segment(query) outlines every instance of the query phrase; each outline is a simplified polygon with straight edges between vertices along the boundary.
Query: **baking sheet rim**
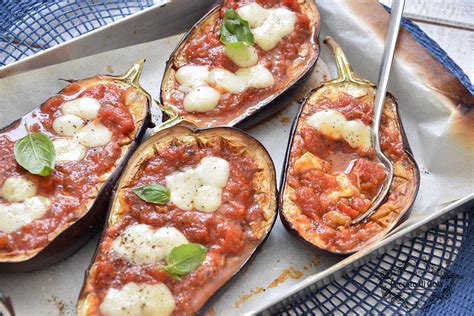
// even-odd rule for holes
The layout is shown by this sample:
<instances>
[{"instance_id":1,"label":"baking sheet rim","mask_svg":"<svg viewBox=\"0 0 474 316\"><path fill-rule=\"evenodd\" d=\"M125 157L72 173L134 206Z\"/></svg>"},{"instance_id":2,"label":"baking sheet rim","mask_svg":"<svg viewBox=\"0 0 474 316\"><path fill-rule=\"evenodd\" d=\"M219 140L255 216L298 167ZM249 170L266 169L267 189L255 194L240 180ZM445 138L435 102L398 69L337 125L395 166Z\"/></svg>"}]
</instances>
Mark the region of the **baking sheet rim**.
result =
<instances>
[{"instance_id":1,"label":"baking sheet rim","mask_svg":"<svg viewBox=\"0 0 474 316\"><path fill-rule=\"evenodd\" d=\"M474 192L446 206L415 223L390 234L384 239L379 242L372 245L346 258L330 267L299 282L290 287L285 294L270 299L259 308L247 313L250 314L261 313L268 310L272 307L314 284L332 276L333 274L338 273L344 274L348 271L361 260L375 253L380 254L384 253L395 246L395 242L420 229L429 225L441 217L450 215L454 216L455 210L474 199ZM7 77L16 73L8 73L11 68L20 68L24 64L28 65L35 61L37 57L46 57L54 54L62 49L67 48L67 45L73 42L79 42L105 30L113 25L121 24L125 24L134 18L154 10L159 10L161 6L159 3L129 16L67 41L52 47L0 68L0 74L4 73ZM40 66L41 67L57 64L53 62L49 64ZM24 71L27 72L38 68L34 67ZM57 63L62 63L62 60Z\"/></svg>"},{"instance_id":2,"label":"baking sheet rim","mask_svg":"<svg viewBox=\"0 0 474 316\"><path fill-rule=\"evenodd\" d=\"M348 272L363 259L375 253L379 255L384 253L396 246L396 242L404 237L408 238L409 234L426 227L430 228L431 223L444 216L452 217L456 214L456 210L471 201L474 201L474 192L464 197L453 202L432 214L424 218L419 222L403 228L389 235L384 239L372 245L365 248L354 254L349 256L336 264L314 275L309 277L294 285L283 295L272 298L260 308L245 314L251 315L261 313L290 297L297 294L310 286L325 279L338 272L344 274Z\"/></svg>"}]
</instances>

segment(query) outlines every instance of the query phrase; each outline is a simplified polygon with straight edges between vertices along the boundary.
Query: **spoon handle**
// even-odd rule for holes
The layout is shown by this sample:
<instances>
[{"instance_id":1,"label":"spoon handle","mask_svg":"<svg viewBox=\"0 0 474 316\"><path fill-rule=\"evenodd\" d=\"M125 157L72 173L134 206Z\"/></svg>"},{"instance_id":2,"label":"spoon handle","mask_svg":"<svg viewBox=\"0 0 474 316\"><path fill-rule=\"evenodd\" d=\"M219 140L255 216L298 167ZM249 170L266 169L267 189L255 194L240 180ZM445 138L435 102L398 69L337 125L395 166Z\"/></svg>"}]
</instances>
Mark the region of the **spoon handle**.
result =
<instances>
[{"instance_id":1,"label":"spoon handle","mask_svg":"<svg viewBox=\"0 0 474 316\"><path fill-rule=\"evenodd\" d=\"M386 180L378 193L371 206L366 212L359 215L352 222L352 226L359 223L372 215L385 199L390 189L393 178L393 166L391 162L382 151L380 141L380 126L387 89L388 80L396 46L405 0L394 0L391 13L388 27L386 43L385 43L379 75L374 105L374 116L372 126L370 130L372 143L377 156L385 167L387 171Z\"/></svg>"},{"instance_id":2,"label":"spoon handle","mask_svg":"<svg viewBox=\"0 0 474 316\"><path fill-rule=\"evenodd\" d=\"M371 132L373 145L377 154L381 154L380 141L380 134L379 132L384 102L387 90L387 86L397 40L402 16L405 3L405 0L394 0L392 6L388 28L385 45L382 58L381 67L380 67L376 94L374 104L374 117Z\"/></svg>"}]
</instances>

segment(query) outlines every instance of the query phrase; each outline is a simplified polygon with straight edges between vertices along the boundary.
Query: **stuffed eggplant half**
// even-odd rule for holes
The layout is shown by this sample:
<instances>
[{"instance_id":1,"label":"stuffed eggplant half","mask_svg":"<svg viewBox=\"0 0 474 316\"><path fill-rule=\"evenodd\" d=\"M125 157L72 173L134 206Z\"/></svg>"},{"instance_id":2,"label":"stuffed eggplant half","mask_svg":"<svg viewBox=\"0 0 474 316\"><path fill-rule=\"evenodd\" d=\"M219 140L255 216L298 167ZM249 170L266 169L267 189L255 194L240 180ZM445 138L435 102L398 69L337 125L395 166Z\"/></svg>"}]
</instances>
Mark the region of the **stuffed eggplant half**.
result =
<instances>
[{"instance_id":1,"label":"stuffed eggplant half","mask_svg":"<svg viewBox=\"0 0 474 316\"><path fill-rule=\"evenodd\" d=\"M171 117L167 125L173 125L184 120L198 127L233 126L264 107L302 79L314 66L319 55L319 46L317 38L320 24L319 14L313 0L248 0L236 1L230 0L216 6L187 33L171 56L166 67L161 86L161 99L162 109Z\"/></svg>"},{"instance_id":2,"label":"stuffed eggplant half","mask_svg":"<svg viewBox=\"0 0 474 316\"><path fill-rule=\"evenodd\" d=\"M371 144L370 131L373 114L373 102L376 92L374 84L359 78L354 74L341 49L330 37L325 40L335 55L339 75L337 79L324 83L308 95L294 123L283 174L280 207L281 218L287 229L315 247L336 253L348 254L380 239L393 228L410 208L416 196L419 185L419 171L410 151L401 123L395 99L389 95L385 101L380 132L382 150L394 165L394 176L388 197L376 212L365 221L358 224L352 224L353 219L369 209L387 174L384 166L378 161Z\"/></svg>"},{"instance_id":3,"label":"stuffed eggplant half","mask_svg":"<svg viewBox=\"0 0 474 316\"><path fill-rule=\"evenodd\" d=\"M65 258L85 243L100 227L104 221L111 191L128 157L138 145L150 121L149 107L151 98L137 83L144 61L139 61L123 76L109 76L101 75L73 82L40 106L0 131L0 232L0 271L25 271L37 269Z\"/></svg>"},{"instance_id":4,"label":"stuffed eggplant half","mask_svg":"<svg viewBox=\"0 0 474 316\"><path fill-rule=\"evenodd\" d=\"M108 221L95 257L88 271L78 302L78 315L187 315L202 311L204 304L243 267L265 240L275 222L277 206L275 170L270 156L261 144L243 132L225 127L200 130L193 130L179 125L158 132L140 146L130 160L117 186L108 217Z\"/></svg>"}]
</instances>

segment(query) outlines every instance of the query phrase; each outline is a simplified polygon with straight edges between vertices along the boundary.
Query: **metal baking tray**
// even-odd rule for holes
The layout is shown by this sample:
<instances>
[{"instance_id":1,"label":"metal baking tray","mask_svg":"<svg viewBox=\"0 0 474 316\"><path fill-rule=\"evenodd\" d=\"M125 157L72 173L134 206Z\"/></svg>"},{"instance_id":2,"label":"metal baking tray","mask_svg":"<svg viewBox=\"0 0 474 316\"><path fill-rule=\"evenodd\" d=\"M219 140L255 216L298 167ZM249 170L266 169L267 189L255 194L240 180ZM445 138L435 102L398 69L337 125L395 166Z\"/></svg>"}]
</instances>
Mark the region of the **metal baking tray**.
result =
<instances>
[{"instance_id":1,"label":"metal baking tray","mask_svg":"<svg viewBox=\"0 0 474 316\"><path fill-rule=\"evenodd\" d=\"M474 172L472 142L461 127L467 122L472 128L472 121L467 121L455 107L465 92L460 84L443 68L408 34L404 33L401 38L389 89L398 98L402 119L416 158L422 170L421 187L411 216L385 239L353 255L345 257L320 253L307 247L288 234L278 219L268 240L253 262L214 303L211 312L220 315L270 313L292 300L338 277L345 272L390 249L401 242L474 204ZM58 78L83 78L100 73L123 73L136 59L147 58L141 84L157 99L165 62L184 32L208 10L213 1L180 0L168 3L164 1L148 9L22 60L0 68L0 126L4 126L39 104L65 85ZM0 274L0 289L11 298L18 315L73 315L84 273L91 259L98 241L97 236L78 252L66 260L45 270L21 274ZM362 76L375 82L383 44L382 37L388 16L376 1L339 1L319 0L318 4L322 18L321 37L331 35L342 45L355 69ZM315 71L307 83L298 88L294 101L286 105L285 110L247 130L267 147L277 167L277 173L281 173L291 123L299 108L298 100L325 78L331 77L336 72L330 55L323 47L321 56ZM442 88L443 81L452 83L447 91Z\"/></svg>"}]
</instances>

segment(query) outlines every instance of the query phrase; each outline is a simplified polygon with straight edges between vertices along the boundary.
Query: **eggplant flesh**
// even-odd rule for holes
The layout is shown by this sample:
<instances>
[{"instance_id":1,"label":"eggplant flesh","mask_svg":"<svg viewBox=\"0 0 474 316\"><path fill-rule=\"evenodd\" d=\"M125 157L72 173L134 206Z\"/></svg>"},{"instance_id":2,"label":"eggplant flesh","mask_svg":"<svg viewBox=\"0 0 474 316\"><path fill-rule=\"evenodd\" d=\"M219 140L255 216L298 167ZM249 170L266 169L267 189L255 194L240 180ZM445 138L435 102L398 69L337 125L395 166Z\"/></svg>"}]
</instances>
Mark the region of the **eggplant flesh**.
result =
<instances>
[{"instance_id":1,"label":"eggplant flesh","mask_svg":"<svg viewBox=\"0 0 474 316\"><path fill-rule=\"evenodd\" d=\"M269 154L259 142L247 134L234 128L224 127L205 129L193 129L182 126L175 126L159 132L143 143L132 156L119 181L110 207L106 226L95 255L87 272L79 298L77 308L77 315L101 315L104 298L112 288L119 290L123 288L125 283L143 280L147 283L156 284L164 283L170 290L176 301L172 315L193 314L205 311L215 299L217 295L244 267L262 246L275 222L277 206L277 195L275 169ZM186 211L171 203L160 205L147 203L137 198L132 199L132 188L148 183L162 183L162 178L171 173L187 170L203 157L207 157L212 154L229 160L230 166L230 177L222 194L222 203L215 213L203 213L194 209ZM177 281L168 276L156 276L156 267L164 262L154 260L143 265L132 263L127 259L121 258L111 245L123 232L125 228L144 223L156 229L167 227L174 227L179 230L192 242L201 243L209 249L204 264ZM241 160L249 158L252 163L253 177L248 183L252 189L252 206L244 210L245 214L239 216L249 216L251 210L259 209L262 217L248 220L243 224L252 241L241 246L239 251L222 254L218 268L212 264L216 252L216 241L204 242L205 238L197 233L199 224L208 225L206 220L224 218L224 223L229 219L225 212L232 209L233 202L226 200L227 191ZM116 270L103 280L103 266L113 266ZM188 162L177 162L176 152L186 152L182 159ZM211 234L212 228L206 227L205 232ZM155 168L165 168L166 172L159 171ZM122 275L133 275L125 280ZM174 164L170 170L166 164ZM224 238L234 243L231 238ZM192 280L201 280L196 283Z\"/></svg>"},{"instance_id":2,"label":"eggplant flesh","mask_svg":"<svg viewBox=\"0 0 474 316\"><path fill-rule=\"evenodd\" d=\"M57 135L51 132L53 124L51 116L40 124L37 118L46 116L41 111L49 106L56 106L81 96L83 91L94 91L102 86L113 87L120 90L123 103L130 114L134 124L127 136L115 141L119 147L115 162L97 178L97 184L86 192L68 192L69 196L82 198L82 194L88 194L86 198L82 199L80 205L73 204L67 219L66 214L58 219L60 223L46 235L47 240L38 246L23 249L9 250L0 246L0 272L22 272L40 269L60 261L71 255L79 249L100 230L104 221L112 190L121 173L129 157L139 144L150 124L150 112L151 96L140 86L138 81L142 71L144 60L136 62L125 74L119 76L99 75L90 78L79 80L68 80L71 84L49 99L39 107L33 110L0 131L0 136L4 137L2 141L18 139L26 134L25 123L30 127L36 126L40 131L51 134L54 139ZM41 195L50 194L56 190L58 183L54 182L55 171L45 177L30 174L19 166L13 159L9 164L2 167L5 173L1 178L6 179L7 170L15 170L14 175L25 177L37 184ZM92 148L87 150L85 159L98 150L106 150L105 146ZM35 222L43 219L43 216L27 225L33 225L32 232L35 237ZM56 162L56 167L67 168L69 162L60 163ZM50 205L44 216L51 216L53 205ZM7 233L0 232L0 237L9 238ZM42 188L43 183L50 185L48 189ZM62 198L56 200L62 204ZM13 158L13 146L11 145L12 154ZM62 187L67 184L59 183ZM22 231L26 226L21 226ZM67 194L64 199L68 198Z\"/></svg>"},{"instance_id":3,"label":"eggplant flesh","mask_svg":"<svg viewBox=\"0 0 474 316\"><path fill-rule=\"evenodd\" d=\"M324 83L308 94L293 124L283 170L279 212L284 225L289 232L314 248L338 254L351 254L381 239L408 215L417 194L420 180L419 169L414 159L403 128L395 99L389 93L385 102L381 127L382 149L394 166L394 178L387 198L371 217L365 221L356 225L351 225L352 219L362 212L370 206L370 200L377 192L372 189L372 197L363 190L368 190L364 179L360 180L358 165L362 157L359 151L353 150L342 140L323 135L319 129L314 139L308 136L317 129L308 120L310 116L318 112L337 109L345 113L343 107L353 106L356 111L365 111L359 121L365 119L365 124L370 126L373 114L373 102L376 91L375 85L368 81L359 78L352 70L342 50L332 38L328 37L325 41L331 49L335 57L338 70L338 78ZM329 177L341 174L347 175L346 179L350 179L351 174L356 175L350 183L341 183L337 179L335 187L338 195L327 195L325 184L317 187L314 179L304 181L302 170L309 165L313 166L303 172L313 172L322 176L325 181L331 181ZM365 159L374 161L374 168L376 160L373 150L369 145ZM354 200L361 196L367 200L364 206ZM370 178L374 174L376 169L367 169ZM355 186L360 196L350 191ZM306 202L310 200L321 201L322 205L315 202ZM311 159L318 160L317 164L310 163ZM343 153L337 158L338 150ZM344 104L340 108L334 104ZM307 201L302 200L305 194ZM324 150L317 148L322 145ZM390 143L397 145L391 147ZM306 158L300 159L305 154ZM315 171L310 168L320 169Z\"/></svg>"},{"instance_id":4,"label":"eggplant flesh","mask_svg":"<svg viewBox=\"0 0 474 316\"><path fill-rule=\"evenodd\" d=\"M224 45L219 42L206 50L213 55L204 61L189 56L188 51L198 50L192 45L199 45L209 36L218 41L220 27L225 8L231 7L236 2L228 1L220 1L199 21L192 28L181 40L171 55L166 65L161 85L160 101L162 110L167 114L168 120L163 123L163 128L177 124L200 128L220 126L251 126L281 110L289 101L287 96L307 79L314 68L320 53L318 38L320 27L320 17L315 2L311 0L304 0L293 2L301 7L301 13L309 20L303 29L308 31L308 37L302 44L294 45L298 47L294 56L288 58L285 73L278 73L276 59L281 59L281 55L273 56L280 49L278 45L270 51L266 52L257 47L259 56L259 63L267 63L266 67L273 72L276 81L274 85L264 89L252 89L242 92L240 96L226 92L222 96L218 106L214 110L207 112L189 112L184 109L183 104L184 94L178 89L179 85L176 78L176 71L184 65L210 65L209 70L219 66L233 72L240 68L224 55ZM224 99L239 100L230 102L224 107L222 103ZM290 37L300 31L295 28ZM256 1L246 1L241 5L245 5ZM226 61L220 66L218 59ZM259 116L252 116L260 111ZM272 106L268 106L271 102Z\"/></svg>"}]
</instances>

